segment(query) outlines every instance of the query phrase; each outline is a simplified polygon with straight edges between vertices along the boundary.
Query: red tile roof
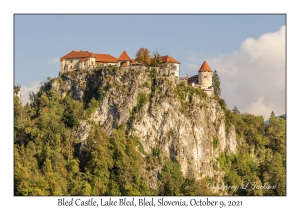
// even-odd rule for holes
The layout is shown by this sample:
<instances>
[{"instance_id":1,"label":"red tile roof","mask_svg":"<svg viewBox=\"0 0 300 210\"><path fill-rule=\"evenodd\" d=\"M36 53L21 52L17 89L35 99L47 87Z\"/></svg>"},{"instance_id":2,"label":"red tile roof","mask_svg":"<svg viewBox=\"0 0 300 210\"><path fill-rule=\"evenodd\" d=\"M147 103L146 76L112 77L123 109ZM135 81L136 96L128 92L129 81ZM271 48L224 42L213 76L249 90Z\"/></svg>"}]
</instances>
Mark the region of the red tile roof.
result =
<instances>
[{"instance_id":1,"label":"red tile roof","mask_svg":"<svg viewBox=\"0 0 300 210\"><path fill-rule=\"evenodd\" d=\"M92 53L87 51L80 51L82 50L78 51L74 50L64 56L59 59L62 60L69 58L69 59L72 58L81 58L88 57L92 57Z\"/></svg>"},{"instance_id":2,"label":"red tile roof","mask_svg":"<svg viewBox=\"0 0 300 210\"><path fill-rule=\"evenodd\" d=\"M164 56L161 56L162 63L175 63L180 64L180 62L179 62L170 56L168 55Z\"/></svg>"},{"instance_id":3,"label":"red tile roof","mask_svg":"<svg viewBox=\"0 0 300 210\"><path fill-rule=\"evenodd\" d=\"M84 62L89 60L89 58L83 58L78 61L80 62Z\"/></svg>"},{"instance_id":4,"label":"red tile roof","mask_svg":"<svg viewBox=\"0 0 300 210\"><path fill-rule=\"evenodd\" d=\"M96 58L96 62L111 63L116 63L118 62L116 58L108 54L94 54L92 55Z\"/></svg>"},{"instance_id":5,"label":"red tile roof","mask_svg":"<svg viewBox=\"0 0 300 210\"><path fill-rule=\"evenodd\" d=\"M212 72L212 71L206 61L204 61L204 62L200 68L198 72L206 72L204 71Z\"/></svg>"},{"instance_id":6,"label":"red tile roof","mask_svg":"<svg viewBox=\"0 0 300 210\"><path fill-rule=\"evenodd\" d=\"M130 61L131 60L129 56L128 55L125 50L124 50L117 60L120 61Z\"/></svg>"},{"instance_id":7,"label":"red tile roof","mask_svg":"<svg viewBox=\"0 0 300 210\"><path fill-rule=\"evenodd\" d=\"M140 66L144 64L138 62L134 59L131 59L131 65L136 66L140 65Z\"/></svg>"},{"instance_id":8,"label":"red tile roof","mask_svg":"<svg viewBox=\"0 0 300 210\"><path fill-rule=\"evenodd\" d=\"M131 60L126 51L124 50L118 59L108 54L93 54L92 52L86 51L80 51L74 50L59 59L61 60L73 58L81 58L79 62L86 61L86 59L84 61L83 58L86 58L94 57L96 58L96 62L112 63L116 63L119 61L131 61L132 64L137 63L138 65L138 62L134 59ZM170 56L168 55L164 56L161 56L162 63L175 63L180 64L180 62L179 62Z\"/></svg>"}]
</instances>

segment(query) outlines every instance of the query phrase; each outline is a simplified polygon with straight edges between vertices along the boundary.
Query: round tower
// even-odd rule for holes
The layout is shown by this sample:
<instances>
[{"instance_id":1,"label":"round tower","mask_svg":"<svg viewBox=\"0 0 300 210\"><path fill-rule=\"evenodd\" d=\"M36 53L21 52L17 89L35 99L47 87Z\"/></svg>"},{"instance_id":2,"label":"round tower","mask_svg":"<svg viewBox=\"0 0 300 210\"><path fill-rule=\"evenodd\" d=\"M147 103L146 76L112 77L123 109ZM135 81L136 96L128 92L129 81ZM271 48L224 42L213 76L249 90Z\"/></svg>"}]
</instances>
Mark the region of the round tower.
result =
<instances>
[{"instance_id":1,"label":"round tower","mask_svg":"<svg viewBox=\"0 0 300 210\"><path fill-rule=\"evenodd\" d=\"M211 86L212 86L212 71L206 61L204 61L204 62L200 68L198 72L198 85L202 86L200 87L203 88L207 88Z\"/></svg>"}]
</instances>

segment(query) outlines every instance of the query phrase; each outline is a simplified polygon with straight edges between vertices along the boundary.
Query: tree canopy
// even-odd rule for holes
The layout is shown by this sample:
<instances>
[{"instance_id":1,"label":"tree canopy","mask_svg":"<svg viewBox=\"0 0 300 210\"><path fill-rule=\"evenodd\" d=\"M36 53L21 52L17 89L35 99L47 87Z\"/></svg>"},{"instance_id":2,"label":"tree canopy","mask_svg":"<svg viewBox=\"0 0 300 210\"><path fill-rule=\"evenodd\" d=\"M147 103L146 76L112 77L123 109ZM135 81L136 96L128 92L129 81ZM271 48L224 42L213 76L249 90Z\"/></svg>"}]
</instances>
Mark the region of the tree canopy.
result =
<instances>
[{"instance_id":1,"label":"tree canopy","mask_svg":"<svg viewBox=\"0 0 300 210\"><path fill-rule=\"evenodd\" d=\"M162 63L162 62L160 54L158 52L154 52L152 57L151 60L151 66L158 67L156 66L160 66L158 65Z\"/></svg>"},{"instance_id":2,"label":"tree canopy","mask_svg":"<svg viewBox=\"0 0 300 210\"><path fill-rule=\"evenodd\" d=\"M147 48L143 48L143 47L139 49L136 54L136 58L135 58L137 62L141 63L147 66L150 65L151 59L150 52Z\"/></svg>"},{"instance_id":3,"label":"tree canopy","mask_svg":"<svg viewBox=\"0 0 300 210\"><path fill-rule=\"evenodd\" d=\"M214 70L212 78L212 85L214 89L214 94L219 97L221 96L221 91L220 84L221 82L218 74L216 70Z\"/></svg>"}]
</instances>

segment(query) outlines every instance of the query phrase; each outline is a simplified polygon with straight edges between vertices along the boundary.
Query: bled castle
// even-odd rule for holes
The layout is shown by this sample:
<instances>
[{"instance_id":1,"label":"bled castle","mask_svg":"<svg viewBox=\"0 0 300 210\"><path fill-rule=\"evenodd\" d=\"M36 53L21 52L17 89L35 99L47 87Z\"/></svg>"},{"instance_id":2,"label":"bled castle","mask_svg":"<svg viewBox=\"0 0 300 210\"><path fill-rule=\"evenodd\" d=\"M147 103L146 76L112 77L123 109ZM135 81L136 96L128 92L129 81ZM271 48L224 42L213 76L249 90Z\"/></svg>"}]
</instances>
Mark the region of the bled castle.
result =
<instances>
[{"instance_id":1,"label":"bled castle","mask_svg":"<svg viewBox=\"0 0 300 210\"><path fill-rule=\"evenodd\" d=\"M71 71L79 69L91 69L108 66L124 67L133 66L140 66L144 65L135 60L130 58L125 50L121 54L118 58L116 58L108 54L98 54L87 51L81 51L73 50L64 56L60 58L60 74ZM198 72L198 75L193 76L184 78L180 78L180 80L184 80L189 85L200 88L206 92L208 96L214 96L214 91L212 85L212 71L205 60ZM161 61L160 68L170 67L171 71L171 75L179 78L180 62L179 62L167 54L166 56L161 56Z\"/></svg>"}]
</instances>

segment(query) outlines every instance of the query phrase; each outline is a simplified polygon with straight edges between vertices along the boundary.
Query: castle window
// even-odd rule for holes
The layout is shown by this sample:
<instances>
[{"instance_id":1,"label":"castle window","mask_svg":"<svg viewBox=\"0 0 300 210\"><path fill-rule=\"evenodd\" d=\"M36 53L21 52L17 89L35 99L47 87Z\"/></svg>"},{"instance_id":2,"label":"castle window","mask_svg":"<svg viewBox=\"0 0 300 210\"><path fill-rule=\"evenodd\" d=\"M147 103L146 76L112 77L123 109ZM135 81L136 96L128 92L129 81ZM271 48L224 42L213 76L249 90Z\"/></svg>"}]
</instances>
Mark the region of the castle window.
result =
<instances>
[{"instance_id":1,"label":"castle window","mask_svg":"<svg viewBox=\"0 0 300 210\"><path fill-rule=\"evenodd\" d=\"M70 60L70 63L73 63L73 60Z\"/></svg>"},{"instance_id":2,"label":"castle window","mask_svg":"<svg viewBox=\"0 0 300 210\"><path fill-rule=\"evenodd\" d=\"M207 76L204 76L204 78L207 78Z\"/></svg>"}]
</instances>

